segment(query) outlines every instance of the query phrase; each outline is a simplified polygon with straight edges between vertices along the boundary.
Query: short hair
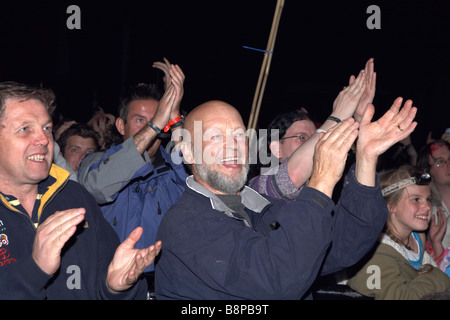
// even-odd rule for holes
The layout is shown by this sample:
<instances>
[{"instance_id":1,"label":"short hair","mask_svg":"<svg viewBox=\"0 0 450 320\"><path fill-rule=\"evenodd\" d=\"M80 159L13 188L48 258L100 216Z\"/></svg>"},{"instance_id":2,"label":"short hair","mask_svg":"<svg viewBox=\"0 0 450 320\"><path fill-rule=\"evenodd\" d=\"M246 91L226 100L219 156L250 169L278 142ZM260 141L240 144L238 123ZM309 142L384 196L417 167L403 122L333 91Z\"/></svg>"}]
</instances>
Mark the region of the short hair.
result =
<instances>
[{"instance_id":1,"label":"short hair","mask_svg":"<svg viewBox=\"0 0 450 320\"><path fill-rule=\"evenodd\" d=\"M68 139L72 136L79 136L83 138L92 138L94 141L96 150L98 150L100 146L99 145L99 137L96 131L91 127L87 125L83 124L73 124L67 129L62 133L58 141L58 144L62 153L64 154Z\"/></svg>"},{"instance_id":2,"label":"short hair","mask_svg":"<svg viewBox=\"0 0 450 320\"><path fill-rule=\"evenodd\" d=\"M419 169L429 172L431 166L429 163L429 157L432 156L432 151L433 147L439 145L446 146L450 151L450 143L445 140L441 139L429 143L421 148L418 155L417 162L416 164Z\"/></svg>"},{"instance_id":3,"label":"short hair","mask_svg":"<svg viewBox=\"0 0 450 320\"><path fill-rule=\"evenodd\" d=\"M277 129L279 130L279 138L284 137L287 131L292 125L295 122L304 120L308 120L312 121L307 112L300 110L292 111L278 115L271 121L267 129L267 146L269 146L272 141L272 130Z\"/></svg>"},{"instance_id":4,"label":"short hair","mask_svg":"<svg viewBox=\"0 0 450 320\"><path fill-rule=\"evenodd\" d=\"M54 92L50 89L46 89L41 84L39 87L20 83L12 81L0 82L0 121L3 117L7 99L17 99L20 101L25 101L33 99L40 101L46 108L51 118L56 107L55 102L55 96Z\"/></svg>"},{"instance_id":5,"label":"short hair","mask_svg":"<svg viewBox=\"0 0 450 320\"><path fill-rule=\"evenodd\" d=\"M123 97L121 99L118 109L118 116L126 123L129 111L129 106L132 101L137 100L154 100L159 101L163 94L162 92L156 84L139 83L137 85L130 87Z\"/></svg>"}]
</instances>

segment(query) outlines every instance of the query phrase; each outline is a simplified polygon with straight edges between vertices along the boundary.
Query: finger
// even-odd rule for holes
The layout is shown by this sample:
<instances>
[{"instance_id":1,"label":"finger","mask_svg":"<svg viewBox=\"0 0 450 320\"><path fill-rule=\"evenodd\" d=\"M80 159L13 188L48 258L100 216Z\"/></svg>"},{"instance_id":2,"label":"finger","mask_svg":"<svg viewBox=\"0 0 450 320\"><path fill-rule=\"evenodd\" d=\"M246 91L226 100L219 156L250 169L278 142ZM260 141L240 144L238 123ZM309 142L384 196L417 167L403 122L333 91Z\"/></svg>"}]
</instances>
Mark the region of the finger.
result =
<instances>
[{"instance_id":1,"label":"finger","mask_svg":"<svg viewBox=\"0 0 450 320\"><path fill-rule=\"evenodd\" d=\"M361 70L358 75L358 76L354 82L350 85L349 91L352 92L359 91L361 88L365 78L365 74L364 70Z\"/></svg>"},{"instance_id":2,"label":"finger","mask_svg":"<svg viewBox=\"0 0 450 320\"><path fill-rule=\"evenodd\" d=\"M60 211L58 211L51 215L41 224L40 225L41 228L53 225L58 225L64 223L69 220L80 215L84 216L85 212L86 212L85 208L73 208L75 209L71 209Z\"/></svg>"},{"instance_id":3,"label":"finger","mask_svg":"<svg viewBox=\"0 0 450 320\"><path fill-rule=\"evenodd\" d=\"M143 231L143 229L142 227L138 227L134 229L130 234L122 243L123 246L129 248L134 248L135 245L139 240L142 235Z\"/></svg>"},{"instance_id":4,"label":"finger","mask_svg":"<svg viewBox=\"0 0 450 320\"><path fill-rule=\"evenodd\" d=\"M357 78L353 75L351 75L349 79L349 80L348 84L351 85L355 80Z\"/></svg>"}]
</instances>

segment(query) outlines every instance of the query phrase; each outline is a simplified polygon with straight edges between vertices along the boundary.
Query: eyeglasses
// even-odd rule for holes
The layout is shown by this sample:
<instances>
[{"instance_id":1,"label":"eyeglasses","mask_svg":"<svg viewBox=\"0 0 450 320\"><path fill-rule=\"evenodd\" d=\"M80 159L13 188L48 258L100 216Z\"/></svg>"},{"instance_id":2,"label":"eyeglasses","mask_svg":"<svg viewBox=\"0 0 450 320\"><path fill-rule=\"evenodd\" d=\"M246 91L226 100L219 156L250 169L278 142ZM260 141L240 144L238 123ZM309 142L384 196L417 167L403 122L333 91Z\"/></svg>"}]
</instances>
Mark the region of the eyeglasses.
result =
<instances>
[{"instance_id":1,"label":"eyeglasses","mask_svg":"<svg viewBox=\"0 0 450 320\"><path fill-rule=\"evenodd\" d=\"M442 166L445 166L448 162L449 160L450 162L450 159L446 160L442 158L439 158L437 159L430 155L435 161L433 164L434 166L438 168Z\"/></svg>"},{"instance_id":2,"label":"eyeglasses","mask_svg":"<svg viewBox=\"0 0 450 320\"><path fill-rule=\"evenodd\" d=\"M311 137L305 134L300 134L300 135L285 137L281 138L280 140L291 138L297 138L301 143L302 141L302 143L306 141Z\"/></svg>"},{"instance_id":3,"label":"eyeglasses","mask_svg":"<svg viewBox=\"0 0 450 320\"><path fill-rule=\"evenodd\" d=\"M431 181L431 177L429 173L421 171L417 171L413 177L406 179L400 181L384 188L382 191L382 195L385 196L404 188L410 185L416 184L417 185L429 185Z\"/></svg>"}]
</instances>

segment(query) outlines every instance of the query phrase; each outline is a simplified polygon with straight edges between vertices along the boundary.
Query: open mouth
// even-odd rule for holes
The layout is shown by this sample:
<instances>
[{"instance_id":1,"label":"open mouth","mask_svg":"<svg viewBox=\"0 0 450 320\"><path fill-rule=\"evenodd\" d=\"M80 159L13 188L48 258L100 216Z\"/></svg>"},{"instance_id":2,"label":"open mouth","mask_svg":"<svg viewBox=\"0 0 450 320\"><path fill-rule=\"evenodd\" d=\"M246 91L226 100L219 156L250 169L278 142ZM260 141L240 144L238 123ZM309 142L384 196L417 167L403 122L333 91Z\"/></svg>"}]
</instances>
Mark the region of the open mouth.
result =
<instances>
[{"instance_id":1,"label":"open mouth","mask_svg":"<svg viewBox=\"0 0 450 320\"><path fill-rule=\"evenodd\" d=\"M40 162L44 161L45 157L44 155L33 155L26 158L29 160Z\"/></svg>"},{"instance_id":2,"label":"open mouth","mask_svg":"<svg viewBox=\"0 0 450 320\"><path fill-rule=\"evenodd\" d=\"M428 214L426 215L415 215L415 218L420 219L426 221L428 221Z\"/></svg>"}]
</instances>

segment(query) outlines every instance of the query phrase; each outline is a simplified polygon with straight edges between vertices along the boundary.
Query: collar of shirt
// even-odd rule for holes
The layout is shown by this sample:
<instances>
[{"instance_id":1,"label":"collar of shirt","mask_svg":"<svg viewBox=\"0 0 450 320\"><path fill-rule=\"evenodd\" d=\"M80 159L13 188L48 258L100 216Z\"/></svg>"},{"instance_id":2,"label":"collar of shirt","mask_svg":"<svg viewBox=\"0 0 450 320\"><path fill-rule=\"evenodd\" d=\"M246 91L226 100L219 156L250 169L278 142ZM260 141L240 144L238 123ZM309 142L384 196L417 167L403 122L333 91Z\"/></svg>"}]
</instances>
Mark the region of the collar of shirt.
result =
<instances>
[{"instance_id":1,"label":"collar of shirt","mask_svg":"<svg viewBox=\"0 0 450 320\"><path fill-rule=\"evenodd\" d=\"M245 185L243 189L240 193L242 200L242 204L247 208L255 212L261 212L270 202L254 190L246 186ZM194 179L193 174L186 179L186 183L189 188L196 192L201 194L210 199L211 205L213 209L226 213L232 211L232 210L225 205L215 194L201 185Z\"/></svg>"}]
</instances>

